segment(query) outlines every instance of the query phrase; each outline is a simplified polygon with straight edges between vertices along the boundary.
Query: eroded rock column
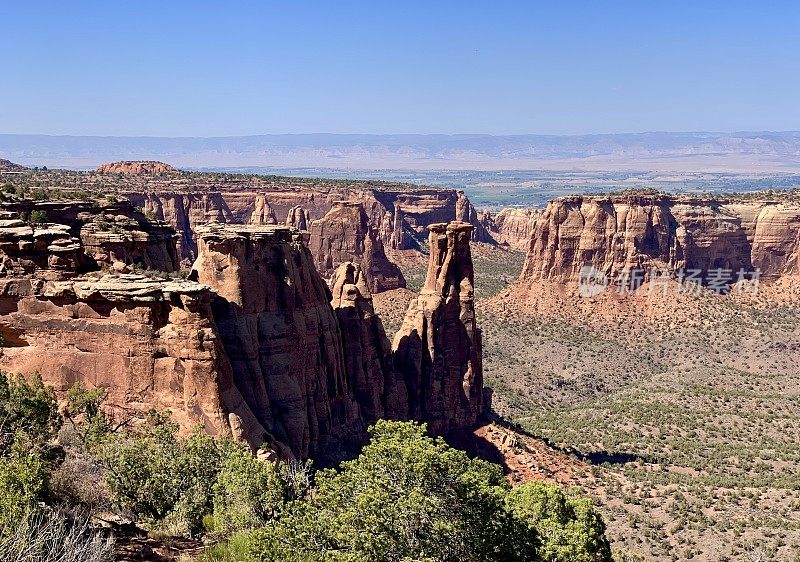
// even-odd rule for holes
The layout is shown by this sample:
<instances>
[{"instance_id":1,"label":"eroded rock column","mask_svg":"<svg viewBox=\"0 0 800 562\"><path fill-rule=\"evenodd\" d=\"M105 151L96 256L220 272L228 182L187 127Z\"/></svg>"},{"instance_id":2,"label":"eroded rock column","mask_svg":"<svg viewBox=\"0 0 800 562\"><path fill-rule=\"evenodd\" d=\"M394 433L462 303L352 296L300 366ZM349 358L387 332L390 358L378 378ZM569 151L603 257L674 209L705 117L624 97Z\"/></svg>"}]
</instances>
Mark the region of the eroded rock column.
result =
<instances>
[{"instance_id":1,"label":"eroded rock column","mask_svg":"<svg viewBox=\"0 0 800 562\"><path fill-rule=\"evenodd\" d=\"M476 324L474 305L474 275L469 243L472 235L473 226L467 223L456 221L429 225L430 258L425 284L418 298L411 301L403 323L395 337L393 346L395 367L402 374L408 393L408 418L427 422L433 433L445 433L450 430L474 425L481 412L483 386L481 333Z\"/></svg>"}]
</instances>

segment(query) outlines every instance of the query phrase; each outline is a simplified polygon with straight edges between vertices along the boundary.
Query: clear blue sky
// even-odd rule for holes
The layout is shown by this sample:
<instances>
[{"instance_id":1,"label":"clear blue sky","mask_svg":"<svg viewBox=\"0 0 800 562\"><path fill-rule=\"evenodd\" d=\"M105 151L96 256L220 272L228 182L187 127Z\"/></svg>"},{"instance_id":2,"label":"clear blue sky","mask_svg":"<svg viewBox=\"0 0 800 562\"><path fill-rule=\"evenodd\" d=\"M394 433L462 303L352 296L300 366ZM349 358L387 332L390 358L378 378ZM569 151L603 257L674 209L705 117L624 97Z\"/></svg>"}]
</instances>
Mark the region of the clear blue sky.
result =
<instances>
[{"instance_id":1,"label":"clear blue sky","mask_svg":"<svg viewBox=\"0 0 800 562\"><path fill-rule=\"evenodd\" d=\"M317 132L354 133L537 133L560 134L662 130L675 131L800 130L800 1L719 1L544 2L284 1L245 2L241 1L6 1L2 8L2 78L0 82L0 133L197 136Z\"/></svg>"}]
</instances>

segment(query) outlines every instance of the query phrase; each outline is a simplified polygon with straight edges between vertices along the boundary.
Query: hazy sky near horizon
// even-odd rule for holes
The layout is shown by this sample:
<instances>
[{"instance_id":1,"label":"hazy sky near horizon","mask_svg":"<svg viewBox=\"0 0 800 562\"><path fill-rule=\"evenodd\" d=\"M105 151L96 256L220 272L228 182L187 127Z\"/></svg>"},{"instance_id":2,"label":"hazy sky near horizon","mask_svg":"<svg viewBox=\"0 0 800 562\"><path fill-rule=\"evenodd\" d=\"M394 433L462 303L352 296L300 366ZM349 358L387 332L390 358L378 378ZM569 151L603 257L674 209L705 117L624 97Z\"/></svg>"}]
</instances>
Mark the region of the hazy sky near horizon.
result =
<instances>
[{"instance_id":1,"label":"hazy sky near horizon","mask_svg":"<svg viewBox=\"0 0 800 562\"><path fill-rule=\"evenodd\" d=\"M0 133L99 135L213 136L277 133L413 133L566 134L654 131L800 130L800 1L692 1L405 2L151 1L70 1L4 2L2 85L0 89Z\"/></svg>"}]
</instances>

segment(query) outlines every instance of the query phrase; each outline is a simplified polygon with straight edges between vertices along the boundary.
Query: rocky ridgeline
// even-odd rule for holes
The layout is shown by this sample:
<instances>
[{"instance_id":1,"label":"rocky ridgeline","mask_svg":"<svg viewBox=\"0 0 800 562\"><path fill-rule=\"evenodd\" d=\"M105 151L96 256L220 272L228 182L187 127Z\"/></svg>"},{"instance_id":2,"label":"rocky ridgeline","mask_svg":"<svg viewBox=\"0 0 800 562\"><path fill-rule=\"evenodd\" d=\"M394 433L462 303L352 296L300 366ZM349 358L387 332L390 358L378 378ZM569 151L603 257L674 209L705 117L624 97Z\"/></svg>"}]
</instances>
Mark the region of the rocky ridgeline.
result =
<instances>
[{"instance_id":1,"label":"rocky ridgeline","mask_svg":"<svg viewBox=\"0 0 800 562\"><path fill-rule=\"evenodd\" d=\"M95 223L83 235L92 242L85 247L79 234L87 228L84 222L77 234L51 226L39 245L30 248L32 267L20 276L11 271L0 282L0 331L5 345L0 369L28 374L37 371L61 392L78 382L110 389L108 403L116 418L143 416L150 408L169 409L184 429L202 421L210 433L234 435L256 447L266 442L278 455L336 457L341 451L364 440L366 426L382 417L428 421L440 433L474 424L481 409L480 343L472 312L469 225L431 229L435 287L442 295L441 303L424 294L423 317L410 313L405 341L420 333L425 339L421 349L404 344L393 350L372 307L368 276L360 263L342 263L333 276L333 293L317 271L314 257L307 246L311 234L283 225L205 225L197 228L198 257L188 281L122 273L83 272L51 264L53 242L63 237L82 251L88 264L100 254L118 258L115 250L98 242ZM28 228L24 235L37 241L37 228L23 224L8 228ZM467 354L453 346L469 344ZM174 237L172 241L172 256L177 256Z\"/></svg>"},{"instance_id":2,"label":"rocky ridgeline","mask_svg":"<svg viewBox=\"0 0 800 562\"><path fill-rule=\"evenodd\" d=\"M537 219L541 216L542 211L537 209L507 208L494 214L487 212L482 213L479 218L484 229L496 243L520 251L528 251Z\"/></svg>"},{"instance_id":3,"label":"rocky ridgeline","mask_svg":"<svg viewBox=\"0 0 800 562\"><path fill-rule=\"evenodd\" d=\"M367 225L361 228L360 236L368 235L379 241L386 248L397 250L420 248L427 241L428 225L455 220L470 222L474 226L473 237L477 241L492 242L492 238L481 223L477 212L463 193L444 189L420 189L412 192L359 188L332 188L312 187L260 190L245 187L200 192L159 190L123 193L134 204L153 216L170 224L181 234L180 249L182 258L192 260L197 257L196 228L212 222L230 224L288 224L304 230L314 231L314 222L321 221L329 225L343 213L342 205L360 205L367 218ZM397 270L377 271L373 264L367 274L374 280L391 288L396 284ZM330 273L343 261L334 260L325 265L324 271ZM329 240L326 244L336 246L337 240ZM381 281L380 276L386 276L386 281Z\"/></svg>"},{"instance_id":4,"label":"rocky ridgeline","mask_svg":"<svg viewBox=\"0 0 800 562\"><path fill-rule=\"evenodd\" d=\"M604 197L565 197L550 202L544 212L535 222L521 280L544 280L561 282L577 282L581 268L590 265L614 280L626 270L638 269L647 272L652 268L672 272L682 269L697 269L705 273L712 269L722 268L734 272L760 270L762 281L800 273L800 203L750 199L719 200L685 196L624 194Z\"/></svg>"}]
</instances>

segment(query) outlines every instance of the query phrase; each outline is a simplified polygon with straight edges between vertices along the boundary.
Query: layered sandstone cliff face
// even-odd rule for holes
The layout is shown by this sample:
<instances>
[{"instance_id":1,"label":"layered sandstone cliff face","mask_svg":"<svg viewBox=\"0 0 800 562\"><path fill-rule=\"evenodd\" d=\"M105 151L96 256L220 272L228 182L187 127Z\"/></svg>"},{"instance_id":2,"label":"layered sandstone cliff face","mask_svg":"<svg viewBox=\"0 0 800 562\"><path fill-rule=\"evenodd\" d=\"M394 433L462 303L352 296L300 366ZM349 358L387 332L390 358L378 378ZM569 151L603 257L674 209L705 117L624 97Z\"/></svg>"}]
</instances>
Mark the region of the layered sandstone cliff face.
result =
<instances>
[{"instance_id":1,"label":"layered sandstone cliff face","mask_svg":"<svg viewBox=\"0 0 800 562\"><path fill-rule=\"evenodd\" d=\"M647 272L653 269L669 272L696 269L706 274L709 270L720 268L734 272L760 270L763 281L800 273L797 254L800 250L800 204L754 200L730 201L660 195L621 195L608 197L567 197L552 201L535 225L521 279L546 279L560 282L577 281L582 267L591 266L615 280L626 270L638 269Z\"/></svg>"},{"instance_id":2,"label":"layered sandstone cliff face","mask_svg":"<svg viewBox=\"0 0 800 562\"><path fill-rule=\"evenodd\" d=\"M103 207L91 202L53 203L36 203L24 201L0 203L0 276L29 274L52 280L68 278L81 273L106 267L133 266L169 272L177 271L179 264L175 245L176 233L170 226L149 221L126 202L110 204ZM22 216L27 217L38 215L45 218L27 222L15 217Z\"/></svg>"},{"instance_id":3,"label":"layered sandstone cliff face","mask_svg":"<svg viewBox=\"0 0 800 562\"><path fill-rule=\"evenodd\" d=\"M214 314L234 375L234 381L257 418L278 440L286 444L297 457L307 457L346 435L361 432L358 409L347 383L339 324L330 304L331 296L329 290L315 269L313 261L300 233L285 227L208 225L198 228L199 257L193 268L199 281L212 287L219 294L213 305Z\"/></svg>"},{"instance_id":4,"label":"layered sandstone cliff face","mask_svg":"<svg viewBox=\"0 0 800 562\"><path fill-rule=\"evenodd\" d=\"M527 251L529 247L536 221L541 214L541 210L514 208L506 208L494 214L486 213L480 216L480 222L488 233L497 243L516 250Z\"/></svg>"},{"instance_id":5,"label":"layered sandstone cliff face","mask_svg":"<svg viewBox=\"0 0 800 562\"><path fill-rule=\"evenodd\" d=\"M371 225L362 203L344 201L335 203L329 212L322 218L311 223L310 228L309 248L317 268L324 278L330 279L340 264L351 261L359 264L370 292L378 292L405 287L405 280L398 266L390 261L385 254L383 244L376 229Z\"/></svg>"},{"instance_id":6,"label":"layered sandstone cliff face","mask_svg":"<svg viewBox=\"0 0 800 562\"><path fill-rule=\"evenodd\" d=\"M371 285L381 286L369 272L384 271L388 266L375 267L376 256L386 259L362 203L335 203L326 217L312 224L310 234L282 225L227 225L215 223L197 227L199 253L189 282L168 274L177 268L176 234L169 226L148 220L127 203L98 206L92 202L47 204L47 216L62 222L31 225L15 216L39 209L30 201L4 203L0 215L0 369L27 374L37 371L61 393L77 383L108 388L108 404L117 419L140 416L153 408L170 411L185 431L202 422L211 433L232 435L257 447L264 443L283 456L331 458L366 439L366 426L381 418L427 421L436 433L474 424L480 404L480 342L472 311L470 241L470 224L435 225L431 231L432 256L426 289L409 312L407 333L394 351L372 306ZM330 290L318 272L308 238L326 259L360 255L362 263L339 263ZM135 266L157 269L144 275L126 273Z\"/></svg>"},{"instance_id":7,"label":"layered sandstone cliff face","mask_svg":"<svg viewBox=\"0 0 800 562\"><path fill-rule=\"evenodd\" d=\"M143 415L152 408L172 411L175 419L186 429L202 422L210 433L231 435L257 446L264 441L265 431L256 420L233 384L232 372L221 345L211 314L210 302L211 294L208 287L192 282L156 280L139 275L108 275L53 282L31 277L0 280L0 333L5 343L0 362L2 370L27 374L37 372L58 391L67 391L77 380L88 386L108 388L107 405L118 419Z\"/></svg>"},{"instance_id":8,"label":"layered sandstone cliff face","mask_svg":"<svg viewBox=\"0 0 800 562\"><path fill-rule=\"evenodd\" d=\"M473 229L472 225L460 222L429 225L430 258L425 284L418 298L411 301L403 323L394 340L394 361L396 369L403 375L408 394L409 418L426 421L433 432L440 433L473 425L482 411L483 382L481 333L476 324L474 305L474 276L469 244Z\"/></svg>"},{"instance_id":9,"label":"layered sandstone cliff face","mask_svg":"<svg viewBox=\"0 0 800 562\"><path fill-rule=\"evenodd\" d=\"M349 385L359 406L362 418L367 425L381 418L405 419L409 416L407 395L404 379L395 372L391 346L381 321L374 309L366 275L358 264L349 262L340 265L335 274L332 289L332 304L341 328L345 365Z\"/></svg>"},{"instance_id":10,"label":"layered sandstone cliff face","mask_svg":"<svg viewBox=\"0 0 800 562\"><path fill-rule=\"evenodd\" d=\"M194 241L194 231L197 226L214 222L240 224L267 224L282 223L306 230L312 221L322 219L340 201L362 203L370 224L385 247L393 249L417 249L427 238L429 224L459 220L466 220L474 225L477 241L492 242L491 237L482 226L475 210L463 192L443 189L422 189L412 192L389 191L343 187L339 188L292 188L252 191L227 190L201 193L162 191L148 193L132 192L123 193L135 206L172 225L181 235L180 249L182 258L194 260L197 255L197 247Z\"/></svg>"}]
</instances>

